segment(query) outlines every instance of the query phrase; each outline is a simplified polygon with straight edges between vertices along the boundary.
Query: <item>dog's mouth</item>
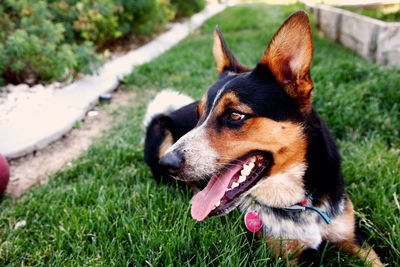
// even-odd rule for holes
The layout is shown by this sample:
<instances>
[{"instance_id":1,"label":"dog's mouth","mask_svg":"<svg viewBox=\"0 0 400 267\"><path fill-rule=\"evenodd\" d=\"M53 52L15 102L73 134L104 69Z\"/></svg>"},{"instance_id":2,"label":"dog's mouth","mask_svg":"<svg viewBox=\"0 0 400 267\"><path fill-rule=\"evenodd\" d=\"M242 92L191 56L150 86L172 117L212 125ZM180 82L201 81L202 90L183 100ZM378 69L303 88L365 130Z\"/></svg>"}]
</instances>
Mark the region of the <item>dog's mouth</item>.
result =
<instances>
[{"instance_id":1,"label":"dog's mouth","mask_svg":"<svg viewBox=\"0 0 400 267\"><path fill-rule=\"evenodd\" d=\"M237 160L238 163L228 164L233 165L212 177L205 188L197 194L194 197L192 201L191 214L194 219L200 221L204 220L208 216L213 216L226 214L237 206L246 194L245 193L255 185L263 176L267 170L269 159L265 154L261 153L245 157L243 160Z\"/></svg>"}]
</instances>

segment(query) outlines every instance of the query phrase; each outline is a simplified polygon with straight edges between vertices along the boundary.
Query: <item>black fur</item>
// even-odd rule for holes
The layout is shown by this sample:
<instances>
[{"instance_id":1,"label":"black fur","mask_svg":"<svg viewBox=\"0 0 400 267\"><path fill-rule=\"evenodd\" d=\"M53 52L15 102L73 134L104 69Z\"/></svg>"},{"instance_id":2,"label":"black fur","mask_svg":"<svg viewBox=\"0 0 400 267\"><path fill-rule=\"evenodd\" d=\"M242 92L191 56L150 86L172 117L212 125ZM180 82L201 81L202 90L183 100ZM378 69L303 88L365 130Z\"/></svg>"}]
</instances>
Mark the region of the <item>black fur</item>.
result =
<instances>
[{"instance_id":1,"label":"black fur","mask_svg":"<svg viewBox=\"0 0 400 267\"><path fill-rule=\"evenodd\" d=\"M303 267L312 266L319 266L320 260L319 250L311 248L306 248L301 254L298 260L299 265Z\"/></svg>"},{"instance_id":2,"label":"black fur","mask_svg":"<svg viewBox=\"0 0 400 267\"><path fill-rule=\"evenodd\" d=\"M168 115L161 114L154 117L151 121L147 128L144 149L144 159L151 169L154 179L160 181L164 176L164 181L174 181L166 172L159 163L159 152L160 146L164 141L168 134L172 134L173 140L175 142L182 136L195 127L198 121L197 110L198 101L196 101L177 110Z\"/></svg>"},{"instance_id":3,"label":"black fur","mask_svg":"<svg viewBox=\"0 0 400 267\"><path fill-rule=\"evenodd\" d=\"M164 173L162 169L159 164L159 150L161 145L165 139L171 131L171 120L168 116L162 115L158 115L152 119L150 123L147 128L144 150L144 160L149 166L152 172L154 180L160 181Z\"/></svg>"},{"instance_id":4,"label":"black fur","mask_svg":"<svg viewBox=\"0 0 400 267\"><path fill-rule=\"evenodd\" d=\"M168 115L170 121L169 128L173 136L175 141L176 141L182 136L188 132L196 126L198 119L197 111L198 101L196 101L187 105L175 111Z\"/></svg>"},{"instance_id":5,"label":"black fur","mask_svg":"<svg viewBox=\"0 0 400 267\"><path fill-rule=\"evenodd\" d=\"M305 119L306 133L308 140L307 160L309 165L305 174L304 180L307 192L311 193L313 197L313 205L319 205L322 198L328 199L333 215L337 209L339 204L345 196L344 193L344 185L343 176L341 170L339 153L335 144L324 121L319 116L314 109Z\"/></svg>"}]
</instances>

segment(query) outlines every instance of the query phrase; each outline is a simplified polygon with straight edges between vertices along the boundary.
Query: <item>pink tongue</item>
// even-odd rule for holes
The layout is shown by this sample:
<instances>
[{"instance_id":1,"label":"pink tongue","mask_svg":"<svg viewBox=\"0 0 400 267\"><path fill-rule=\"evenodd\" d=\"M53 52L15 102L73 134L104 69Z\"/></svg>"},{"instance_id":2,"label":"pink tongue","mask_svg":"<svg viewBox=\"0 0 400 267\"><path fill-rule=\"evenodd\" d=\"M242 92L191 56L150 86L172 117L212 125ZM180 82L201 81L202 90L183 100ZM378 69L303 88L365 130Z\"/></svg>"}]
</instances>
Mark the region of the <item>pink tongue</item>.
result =
<instances>
[{"instance_id":1,"label":"pink tongue","mask_svg":"<svg viewBox=\"0 0 400 267\"><path fill-rule=\"evenodd\" d=\"M217 202L222 198L225 193L230 181L234 174L238 172L242 168L242 164L238 164L226 170L223 174L213 176L204 189L194 196L192 200L191 213L193 219L200 221L204 220L212 210L216 202Z\"/></svg>"}]
</instances>

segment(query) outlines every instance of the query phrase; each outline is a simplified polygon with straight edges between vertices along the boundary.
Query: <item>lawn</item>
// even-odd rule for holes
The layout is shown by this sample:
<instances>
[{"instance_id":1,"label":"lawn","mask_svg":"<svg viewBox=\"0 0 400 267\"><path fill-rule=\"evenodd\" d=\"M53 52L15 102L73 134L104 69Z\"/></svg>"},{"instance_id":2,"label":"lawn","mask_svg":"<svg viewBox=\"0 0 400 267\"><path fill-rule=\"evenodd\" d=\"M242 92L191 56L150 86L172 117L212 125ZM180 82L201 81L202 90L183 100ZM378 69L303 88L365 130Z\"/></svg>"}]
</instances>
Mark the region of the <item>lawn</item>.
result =
<instances>
[{"instance_id":1,"label":"lawn","mask_svg":"<svg viewBox=\"0 0 400 267\"><path fill-rule=\"evenodd\" d=\"M173 87L198 99L217 77L212 56L212 32L215 25L219 25L236 56L245 64L254 65L262 53L268 41L286 17L301 6L270 6L259 4L253 5L232 7L208 21L203 27L177 46L154 61L138 68L124 79L123 89L137 92L137 103L120 109L115 115L117 126L104 138L97 140L86 153L74 162L73 166L56 173L47 185L31 190L16 202L5 198L0 205L0 266L44 266L166 266L184 265L205 266L284 266L286 261L274 257L264 243L245 231L242 214L235 210L227 216L197 222L191 219L189 211L190 191L183 187L159 185L153 181L149 170L143 161L143 144L144 134L141 128L141 121L147 102L162 88ZM361 228L383 260L393 266L400 264L400 208L398 202L400 195L400 145L399 136L400 70L376 65L329 41L319 37L314 29L315 52L312 73L315 84L315 107L326 120L341 150L348 193L354 202ZM320 259L328 266L364 266L357 258L326 245ZM26 226L13 231L13 224L26 219Z\"/></svg>"},{"instance_id":2,"label":"lawn","mask_svg":"<svg viewBox=\"0 0 400 267\"><path fill-rule=\"evenodd\" d=\"M394 5L383 6L374 8L350 7L344 8L346 9L353 12L366 16L367 16L381 20L388 22L400 22L400 4L392 4Z\"/></svg>"}]
</instances>

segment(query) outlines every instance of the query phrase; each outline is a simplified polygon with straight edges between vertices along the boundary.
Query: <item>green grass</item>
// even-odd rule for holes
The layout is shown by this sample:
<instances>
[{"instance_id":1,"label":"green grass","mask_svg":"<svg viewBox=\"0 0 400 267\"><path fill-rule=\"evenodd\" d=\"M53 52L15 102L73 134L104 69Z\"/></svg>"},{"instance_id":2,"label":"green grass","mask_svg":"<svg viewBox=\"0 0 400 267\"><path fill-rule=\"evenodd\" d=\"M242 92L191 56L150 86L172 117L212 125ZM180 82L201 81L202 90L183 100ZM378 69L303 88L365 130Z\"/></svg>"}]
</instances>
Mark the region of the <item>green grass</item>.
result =
<instances>
[{"instance_id":1,"label":"green grass","mask_svg":"<svg viewBox=\"0 0 400 267\"><path fill-rule=\"evenodd\" d=\"M348 7L343 9L345 9L362 15L367 16L381 20L388 22L400 22L400 4L393 4L395 5L383 6L374 8Z\"/></svg>"},{"instance_id":2,"label":"green grass","mask_svg":"<svg viewBox=\"0 0 400 267\"><path fill-rule=\"evenodd\" d=\"M254 65L266 46L267 42L285 18L300 6L268 6L260 4L230 8L212 19L183 42L152 62L138 68L124 80L126 89L137 91L137 105L121 108L115 116L118 124L106 137L94 143L84 155L75 161L72 167L56 173L47 185L31 190L16 202L5 198L0 205L0 266L32 265L37 266L143 266L186 265L205 266L283 266L287 262L273 257L264 243L245 231L241 214L237 210L224 217L208 219L202 222L192 220L189 213L190 191L184 188L156 184L143 160L143 133L140 126L146 104L161 88L172 87L198 98L216 78L211 50L213 25L219 24L235 54L245 64ZM392 265L400 265L400 211L395 200L400 198L400 147L399 136L400 70L376 65L360 58L348 50L314 34L315 52L312 74L315 84L315 106L327 121L341 150L348 193L354 201L361 228L384 261ZM362 262L328 245L321 260L328 266L363 266ZM22 220L28 221L25 227L13 231L13 224Z\"/></svg>"}]
</instances>

